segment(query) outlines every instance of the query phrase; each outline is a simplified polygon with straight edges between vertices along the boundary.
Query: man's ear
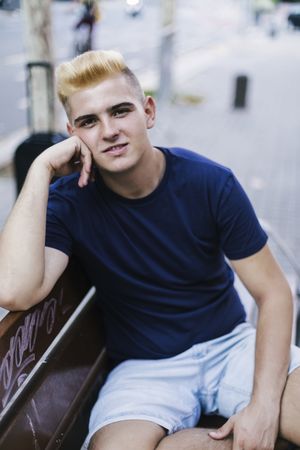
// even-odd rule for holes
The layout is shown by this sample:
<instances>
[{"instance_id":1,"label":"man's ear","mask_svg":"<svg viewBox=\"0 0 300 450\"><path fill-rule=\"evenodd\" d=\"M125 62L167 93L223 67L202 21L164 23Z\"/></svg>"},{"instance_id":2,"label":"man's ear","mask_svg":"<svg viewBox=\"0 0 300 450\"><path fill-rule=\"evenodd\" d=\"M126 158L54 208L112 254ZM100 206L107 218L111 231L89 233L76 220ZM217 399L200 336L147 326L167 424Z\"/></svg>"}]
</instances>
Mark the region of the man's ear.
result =
<instances>
[{"instance_id":1,"label":"man's ear","mask_svg":"<svg viewBox=\"0 0 300 450\"><path fill-rule=\"evenodd\" d=\"M67 131L70 136L73 135L74 131L74 129L69 122L67 122L66 127L67 127Z\"/></svg>"},{"instance_id":2,"label":"man's ear","mask_svg":"<svg viewBox=\"0 0 300 450\"><path fill-rule=\"evenodd\" d=\"M145 99L144 108L146 116L146 124L148 129L150 129L154 126L155 122L156 112L156 103L153 97L149 96L148 95Z\"/></svg>"}]
</instances>

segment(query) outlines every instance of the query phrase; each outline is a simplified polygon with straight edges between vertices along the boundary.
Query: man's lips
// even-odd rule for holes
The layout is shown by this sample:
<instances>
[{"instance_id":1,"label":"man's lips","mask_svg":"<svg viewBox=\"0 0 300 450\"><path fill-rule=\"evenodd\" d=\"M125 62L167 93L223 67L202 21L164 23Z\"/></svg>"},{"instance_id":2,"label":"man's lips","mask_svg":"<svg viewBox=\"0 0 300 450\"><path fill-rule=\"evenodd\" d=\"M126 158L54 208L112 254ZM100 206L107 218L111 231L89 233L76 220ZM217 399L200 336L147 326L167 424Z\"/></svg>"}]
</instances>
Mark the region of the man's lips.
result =
<instances>
[{"instance_id":1,"label":"man's lips","mask_svg":"<svg viewBox=\"0 0 300 450\"><path fill-rule=\"evenodd\" d=\"M120 144L112 146L109 147L104 150L103 153L107 153L115 155L119 155L125 152L127 147L127 143L123 143L125 144Z\"/></svg>"}]
</instances>

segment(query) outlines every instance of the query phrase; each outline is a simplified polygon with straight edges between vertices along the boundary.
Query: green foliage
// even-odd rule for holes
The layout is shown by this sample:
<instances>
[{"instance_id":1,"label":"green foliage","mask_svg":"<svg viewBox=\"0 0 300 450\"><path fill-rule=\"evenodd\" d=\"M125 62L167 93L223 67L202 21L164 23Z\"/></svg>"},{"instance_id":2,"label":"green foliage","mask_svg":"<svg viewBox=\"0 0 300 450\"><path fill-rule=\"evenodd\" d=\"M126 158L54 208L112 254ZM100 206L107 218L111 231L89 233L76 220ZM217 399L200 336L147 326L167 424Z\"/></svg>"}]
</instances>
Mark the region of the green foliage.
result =
<instances>
[{"instance_id":1,"label":"green foliage","mask_svg":"<svg viewBox=\"0 0 300 450\"><path fill-rule=\"evenodd\" d=\"M200 104L204 101L204 97L197 95L189 93L177 93L172 95L171 101L172 103L179 104L191 105L191 106ZM146 89L144 92L147 97L149 95L155 98L157 97L157 92L156 90Z\"/></svg>"}]
</instances>

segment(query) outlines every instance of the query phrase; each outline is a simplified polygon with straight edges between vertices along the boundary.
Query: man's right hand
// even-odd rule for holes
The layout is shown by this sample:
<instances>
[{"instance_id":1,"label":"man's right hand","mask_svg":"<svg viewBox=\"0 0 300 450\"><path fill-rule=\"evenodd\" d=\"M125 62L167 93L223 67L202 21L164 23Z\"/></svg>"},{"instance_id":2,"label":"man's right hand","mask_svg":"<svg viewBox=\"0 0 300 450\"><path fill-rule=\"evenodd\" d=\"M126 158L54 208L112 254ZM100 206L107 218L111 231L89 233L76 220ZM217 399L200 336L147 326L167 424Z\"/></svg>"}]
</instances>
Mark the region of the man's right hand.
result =
<instances>
[{"instance_id":1,"label":"man's right hand","mask_svg":"<svg viewBox=\"0 0 300 450\"><path fill-rule=\"evenodd\" d=\"M83 141L78 136L73 136L52 146L47 149L38 156L33 165L43 164L49 172L50 178L54 176L63 176L68 175L74 172L80 172L78 184L81 187L86 186L91 176L92 166L92 156L90 151Z\"/></svg>"}]
</instances>

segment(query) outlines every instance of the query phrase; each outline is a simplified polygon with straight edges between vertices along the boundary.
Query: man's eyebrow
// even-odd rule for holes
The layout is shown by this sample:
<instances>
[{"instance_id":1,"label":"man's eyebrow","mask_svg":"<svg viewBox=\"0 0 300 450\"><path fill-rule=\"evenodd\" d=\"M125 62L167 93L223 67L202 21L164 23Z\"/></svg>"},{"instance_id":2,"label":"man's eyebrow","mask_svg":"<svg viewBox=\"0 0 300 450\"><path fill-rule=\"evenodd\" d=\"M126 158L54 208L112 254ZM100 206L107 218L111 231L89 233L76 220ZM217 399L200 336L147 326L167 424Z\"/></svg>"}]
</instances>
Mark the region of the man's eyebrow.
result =
<instances>
[{"instance_id":1,"label":"man's eyebrow","mask_svg":"<svg viewBox=\"0 0 300 450\"><path fill-rule=\"evenodd\" d=\"M110 113L115 112L113 111L117 110L122 107L127 107L134 110L135 106L133 103L129 102L121 102L121 103L114 105L108 108L107 107L107 112ZM78 117L74 120L74 124L75 126L83 120L94 118L97 116L94 114L87 114Z\"/></svg>"},{"instance_id":2,"label":"man's eyebrow","mask_svg":"<svg viewBox=\"0 0 300 450\"><path fill-rule=\"evenodd\" d=\"M135 105L133 103L129 102L121 102L121 103L114 105L108 108L107 111L111 113L112 112L113 112L118 109L122 107L129 107L130 109L134 109Z\"/></svg>"},{"instance_id":3,"label":"man's eyebrow","mask_svg":"<svg viewBox=\"0 0 300 450\"><path fill-rule=\"evenodd\" d=\"M83 115L78 117L74 120L74 124L76 127L76 123L77 124L83 120L84 120L96 117L96 115L94 114L85 114L87 115Z\"/></svg>"}]
</instances>

